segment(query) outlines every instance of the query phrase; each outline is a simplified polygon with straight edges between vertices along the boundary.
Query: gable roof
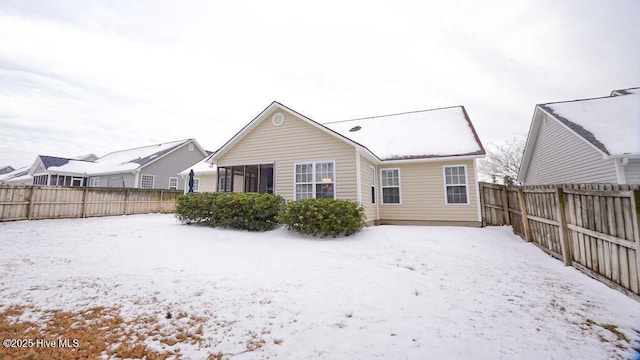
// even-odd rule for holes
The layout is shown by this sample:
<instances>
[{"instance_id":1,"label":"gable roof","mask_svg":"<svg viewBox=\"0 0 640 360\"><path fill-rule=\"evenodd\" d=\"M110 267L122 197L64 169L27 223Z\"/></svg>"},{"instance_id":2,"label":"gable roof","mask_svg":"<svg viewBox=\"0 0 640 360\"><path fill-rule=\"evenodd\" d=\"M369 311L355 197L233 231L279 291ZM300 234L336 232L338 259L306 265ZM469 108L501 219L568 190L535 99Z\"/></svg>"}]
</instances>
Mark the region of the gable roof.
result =
<instances>
[{"instance_id":1,"label":"gable roof","mask_svg":"<svg viewBox=\"0 0 640 360\"><path fill-rule=\"evenodd\" d=\"M463 106L411 112L357 119L332 122L321 124L285 106L278 102L274 101L211 156L205 160L210 163L215 162L260 123L274 110L279 108L294 114L303 121L338 139L364 151L373 159L380 161L420 159L456 156L483 156L485 151L471 123ZM358 131L349 131L357 127ZM440 131L437 137L432 136ZM457 141L449 141L452 137Z\"/></svg>"},{"instance_id":2,"label":"gable roof","mask_svg":"<svg viewBox=\"0 0 640 360\"><path fill-rule=\"evenodd\" d=\"M640 154L640 93L631 93L626 95L551 103L539 105L544 110L599 150L606 156L632 154Z\"/></svg>"},{"instance_id":3,"label":"gable roof","mask_svg":"<svg viewBox=\"0 0 640 360\"><path fill-rule=\"evenodd\" d=\"M605 158L626 157L637 157L640 153L640 93L631 93L624 95L613 95L606 97L557 102L536 105L529 131L518 175L518 181L523 181L528 169L542 121L545 113L590 145ZM618 91L614 90L612 94Z\"/></svg>"},{"instance_id":4,"label":"gable roof","mask_svg":"<svg viewBox=\"0 0 640 360\"><path fill-rule=\"evenodd\" d=\"M327 127L359 143L363 144L382 160L398 160L473 155L484 155L485 151L470 120L463 106L450 107L402 113L326 123Z\"/></svg>"},{"instance_id":5,"label":"gable roof","mask_svg":"<svg viewBox=\"0 0 640 360\"><path fill-rule=\"evenodd\" d=\"M633 88L621 89L617 90L613 90L610 95L611 96L615 96L633 94L639 94L640 92L640 87L635 87Z\"/></svg>"},{"instance_id":6,"label":"gable roof","mask_svg":"<svg viewBox=\"0 0 640 360\"><path fill-rule=\"evenodd\" d=\"M0 174L0 182L8 182L11 180L22 177L28 175L31 166L29 165L14 170L8 173Z\"/></svg>"},{"instance_id":7,"label":"gable roof","mask_svg":"<svg viewBox=\"0 0 640 360\"><path fill-rule=\"evenodd\" d=\"M195 147L206 157L207 153L194 139L182 140L117 151L105 155L93 161L88 161L47 156L39 156L46 169L61 173L84 174L104 174L126 172L130 172L139 169L156 161L166 155L193 141Z\"/></svg>"}]
</instances>

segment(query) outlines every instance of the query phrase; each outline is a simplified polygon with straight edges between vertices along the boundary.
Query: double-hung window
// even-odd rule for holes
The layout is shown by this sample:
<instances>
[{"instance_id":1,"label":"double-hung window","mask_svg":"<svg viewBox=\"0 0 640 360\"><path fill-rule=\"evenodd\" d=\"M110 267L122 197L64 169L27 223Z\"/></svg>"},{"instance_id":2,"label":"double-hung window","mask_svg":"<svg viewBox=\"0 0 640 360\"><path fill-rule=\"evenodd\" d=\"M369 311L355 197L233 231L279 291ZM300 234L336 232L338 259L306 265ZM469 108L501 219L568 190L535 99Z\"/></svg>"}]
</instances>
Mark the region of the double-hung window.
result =
<instances>
[{"instance_id":1,"label":"double-hung window","mask_svg":"<svg viewBox=\"0 0 640 360\"><path fill-rule=\"evenodd\" d=\"M453 166L444 166L443 171L445 190L445 198L446 204L468 204L468 188L466 170L466 165L455 165Z\"/></svg>"},{"instance_id":2,"label":"double-hung window","mask_svg":"<svg viewBox=\"0 0 640 360\"><path fill-rule=\"evenodd\" d=\"M99 182L100 178L98 177L90 177L89 180L89 187L97 187L99 186Z\"/></svg>"},{"instance_id":3,"label":"double-hung window","mask_svg":"<svg viewBox=\"0 0 640 360\"><path fill-rule=\"evenodd\" d=\"M295 173L294 177L295 187L295 200L314 198L335 198L335 164L332 160L331 162L325 162L307 163L295 164Z\"/></svg>"},{"instance_id":4,"label":"double-hung window","mask_svg":"<svg viewBox=\"0 0 640 360\"><path fill-rule=\"evenodd\" d=\"M374 167L370 167L370 173L371 193L371 204L375 204L376 202L376 172Z\"/></svg>"},{"instance_id":5,"label":"double-hung window","mask_svg":"<svg viewBox=\"0 0 640 360\"><path fill-rule=\"evenodd\" d=\"M382 199L382 204L401 204L400 189L400 169L381 169L381 177Z\"/></svg>"},{"instance_id":6,"label":"double-hung window","mask_svg":"<svg viewBox=\"0 0 640 360\"><path fill-rule=\"evenodd\" d=\"M199 185L200 179L198 178L194 178L193 181L193 191L195 192L199 192Z\"/></svg>"},{"instance_id":7,"label":"double-hung window","mask_svg":"<svg viewBox=\"0 0 640 360\"><path fill-rule=\"evenodd\" d=\"M178 178L176 177L169 177L169 189L173 190L177 190L178 186Z\"/></svg>"},{"instance_id":8,"label":"double-hung window","mask_svg":"<svg viewBox=\"0 0 640 360\"><path fill-rule=\"evenodd\" d=\"M142 175L141 178L141 188L143 188L152 189L154 186L154 176L152 175Z\"/></svg>"}]
</instances>

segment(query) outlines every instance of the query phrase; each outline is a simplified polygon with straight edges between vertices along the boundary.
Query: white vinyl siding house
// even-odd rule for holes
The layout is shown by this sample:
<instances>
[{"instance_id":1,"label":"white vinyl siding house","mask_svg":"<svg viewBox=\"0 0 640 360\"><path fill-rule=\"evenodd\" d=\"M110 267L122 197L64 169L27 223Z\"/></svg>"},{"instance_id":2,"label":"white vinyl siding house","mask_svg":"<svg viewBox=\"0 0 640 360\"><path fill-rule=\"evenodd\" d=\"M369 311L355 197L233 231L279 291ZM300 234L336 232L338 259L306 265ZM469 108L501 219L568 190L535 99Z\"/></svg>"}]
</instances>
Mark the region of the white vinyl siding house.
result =
<instances>
[{"instance_id":1,"label":"white vinyl siding house","mask_svg":"<svg viewBox=\"0 0 640 360\"><path fill-rule=\"evenodd\" d=\"M276 102L275 101L205 161L217 167L217 191L273 192L289 201L302 199L327 197L358 202L364 209L368 224L439 224L480 226L475 173L475 159L484 156L484 150L463 107L456 107L392 115L388 122L383 115L370 124L367 119L325 124L318 123ZM415 148L407 147L402 156L392 156L382 159L369 149L367 141L355 142L349 136L362 136L382 126L394 124L391 129L396 143L402 144L403 134L398 134L397 125L407 118L413 123L403 126L409 132L416 125L429 124L440 131L443 126L448 129L441 136L454 136L461 141L454 143L448 141L439 149L427 148L434 143L412 135ZM466 202L448 206L444 198L445 188L443 169L445 165L461 167L464 173L453 186L464 189ZM431 155L439 152L447 155ZM413 132L422 134L426 131Z\"/></svg>"},{"instance_id":2,"label":"white vinyl siding house","mask_svg":"<svg viewBox=\"0 0 640 360\"><path fill-rule=\"evenodd\" d=\"M604 160L601 152L548 115L543 112L539 114L541 119L537 135L532 145L535 149L531 155L530 163L522 177L523 183L528 185L570 183L613 183L617 182L614 162Z\"/></svg>"},{"instance_id":3,"label":"white vinyl siding house","mask_svg":"<svg viewBox=\"0 0 640 360\"><path fill-rule=\"evenodd\" d=\"M640 94L620 90L612 92L612 96L537 105L534 112L517 181L527 185L570 183L612 183L627 184L640 182L640 126Z\"/></svg>"}]
</instances>

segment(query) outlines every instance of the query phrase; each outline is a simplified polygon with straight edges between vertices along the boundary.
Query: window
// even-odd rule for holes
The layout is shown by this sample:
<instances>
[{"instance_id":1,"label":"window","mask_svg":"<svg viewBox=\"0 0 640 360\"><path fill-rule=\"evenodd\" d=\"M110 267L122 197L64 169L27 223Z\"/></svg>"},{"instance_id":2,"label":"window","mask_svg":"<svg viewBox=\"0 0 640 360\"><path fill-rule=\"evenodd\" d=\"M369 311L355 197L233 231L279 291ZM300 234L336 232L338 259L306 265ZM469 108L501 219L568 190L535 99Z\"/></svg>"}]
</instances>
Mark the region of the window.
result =
<instances>
[{"instance_id":1,"label":"window","mask_svg":"<svg viewBox=\"0 0 640 360\"><path fill-rule=\"evenodd\" d=\"M89 180L89 187L99 187L99 182L100 178L98 177L90 177Z\"/></svg>"},{"instance_id":2,"label":"window","mask_svg":"<svg viewBox=\"0 0 640 360\"><path fill-rule=\"evenodd\" d=\"M178 178L176 177L169 177L169 189L172 190L177 190L178 188Z\"/></svg>"},{"instance_id":3,"label":"window","mask_svg":"<svg viewBox=\"0 0 640 360\"><path fill-rule=\"evenodd\" d=\"M143 188L150 189L154 187L154 176L150 175L142 175L141 180L141 188Z\"/></svg>"},{"instance_id":4,"label":"window","mask_svg":"<svg viewBox=\"0 0 640 360\"><path fill-rule=\"evenodd\" d=\"M194 178L193 185L193 191L195 192L199 192L199 180L201 179L197 178Z\"/></svg>"},{"instance_id":5,"label":"window","mask_svg":"<svg viewBox=\"0 0 640 360\"><path fill-rule=\"evenodd\" d=\"M468 191L466 171L466 165L458 165L454 166L443 166L443 172L445 188L445 196L446 204L468 204Z\"/></svg>"},{"instance_id":6,"label":"window","mask_svg":"<svg viewBox=\"0 0 640 360\"><path fill-rule=\"evenodd\" d=\"M48 179L48 175L38 175L33 177L33 185L47 185Z\"/></svg>"},{"instance_id":7,"label":"window","mask_svg":"<svg viewBox=\"0 0 640 360\"><path fill-rule=\"evenodd\" d=\"M295 164L295 200L311 198L335 198L335 167L334 162L320 162L314 163Z\"/></svg>"},{"instance_id":8,"label":"window","mask_svg":"<svg viewBox=\"0 0 640 360\"><path fill-rule=\"evenodd\" d=\"M222 168L218 168L218 192L231 192L231 179L232 169L224 168L220 167Z\"/></svg>"},{"instance_id":9,"label":"window","mask_svg":"<svg viewBox=\"0 0 640 360\"><path fill-rule=\"evenodd\" d=\"M375 169L374 167L370 167L370 173L371 193L371 203L374 204L376 203L376 174Z\"/></svg>"},{"instance_id":10,"label":"window","mask_svg":"<svg viewBox=\"0 0 640 360\"><path fill-rule=\"evenodd\" d=\"M79 187L83 186L83 178L76 177L72 177L72 181L71 186L74 187Z\"/></svg>"},{"instance_id":11,"label":"window","mask_svg":"<svg viewBox=\"0 0 640 360\"><path fill-rule=\"evenodd\" d=\"M399 169L381 169L381 177L382 199L382 204L401 204L400 195L400 176Z\"/></svg>"}]
</instances>

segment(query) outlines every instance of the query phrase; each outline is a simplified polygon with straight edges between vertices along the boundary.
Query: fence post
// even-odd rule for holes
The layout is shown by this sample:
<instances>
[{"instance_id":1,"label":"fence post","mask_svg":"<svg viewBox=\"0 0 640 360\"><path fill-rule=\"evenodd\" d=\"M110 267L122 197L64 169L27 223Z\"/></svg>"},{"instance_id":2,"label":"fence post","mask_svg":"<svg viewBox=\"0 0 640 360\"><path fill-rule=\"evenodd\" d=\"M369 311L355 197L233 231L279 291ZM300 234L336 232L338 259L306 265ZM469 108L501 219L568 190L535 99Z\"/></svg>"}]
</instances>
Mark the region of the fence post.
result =
<instances>
[{"instance_id":1,"label":"fence post","mask_svg":"<svg viewBox=\"0 0 640 360\"><path fill-rule=\"evenodd\" d=\"M524 232L525 238L527 242L531 242L532 240L531 238L527 211L526 206L525 196L524 192L522 188L518 188L518 194L519 202L521 210L521 215L523 222Z\"/></svg>"},{"instance_id":2,"label":"fence post","mask_svg":"<svg viewBox=\"0 0 640 360\"><path fill-rule=\"evenodd\" d=\"M28 211L27 218L28 220L32 220L34 204L35 193L37 188L36 187L35 185L32 185L29 199Z\"/></svg>"},{"instance_id":3,"label":"fence post","mask_svg":"<svg viewBox=\"0 0 640 360\"><path fill-rule=\"evenodd\" d=\"M483 182L480 182L479 185L480 195L479 193L481 208L481 213L482 227L486 227L485 212L485 203L484 190L485 186Z\"/></svg>"},{"instance_id":4,"label":"fence post","mask_svg":"<svg viewBox=\"0 0 640 360\"><path fill-rule=\"evenodd\" d=\"M569 245L568 234L568 230L567 226L565 209L564 196L564 192L562 187L558 187L556 190L556 196L557 206L556 208L559 225L560 242L564 265L568 266L572 265L571 249Z\"/></svg>"},{"instance_id":5,"label":"fence post","mask_svg":"<svg viewBox=\"0 0 640 360\"><path fill-rule=\"evenodd\" d=\"M129 189L126 189L125 192L125 202L124 215L127 215L128 213L128 207L129 193Z\"/></svg>"},{"instance_id":6,"label":"fence post","mask_svg":"<svg viewBox=\"0 0 640 360\"><path fill-rule=\"evenodd\" d=\"M89 187L85 186L83 191L82 200L82 218L86 218L86 208L87 196L88 188Z\"/></svg>"},{"instance_id":7,"label":"fence post","mask_svg":"<svg viewBox=\"0 0 640 360\"><path fill-rule=\"evenodd\" d=\"M508 200L507 185L503 185L501 196L502 198L505 225L511 225L509 211Z\"/></svg>"},{"instance_id":8,"label":"fence post","mask_svg":"<svg viewBox=\"0 0 640 360\"><path fill-rule=\"evenodd\" d=\"M165 191L161 190L160 195L160 204L158 212L160 213L164 213L163 204L163 192Z\"/></svg>"},{"instance_id":9,"label":"fence post","mask_svg":"<svg viewBox=\"0 0 640 360\"><path fill-rule=\"evenodd\" d=\"M632 217L634 236L635 245L636 261L636 270L638 273L638 285L640 289L640 189L632 190L631 197L631 208L633 216Z\"/></svg>"}]
</instances>

